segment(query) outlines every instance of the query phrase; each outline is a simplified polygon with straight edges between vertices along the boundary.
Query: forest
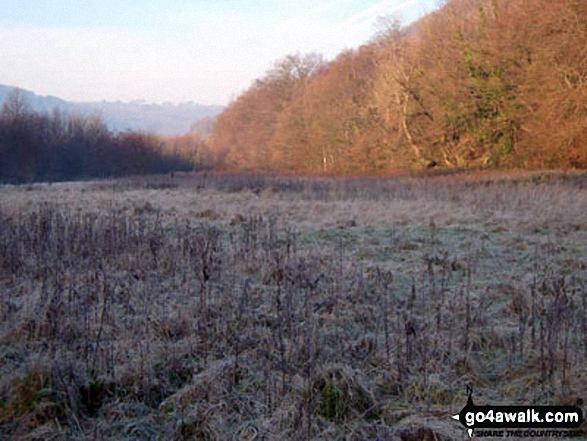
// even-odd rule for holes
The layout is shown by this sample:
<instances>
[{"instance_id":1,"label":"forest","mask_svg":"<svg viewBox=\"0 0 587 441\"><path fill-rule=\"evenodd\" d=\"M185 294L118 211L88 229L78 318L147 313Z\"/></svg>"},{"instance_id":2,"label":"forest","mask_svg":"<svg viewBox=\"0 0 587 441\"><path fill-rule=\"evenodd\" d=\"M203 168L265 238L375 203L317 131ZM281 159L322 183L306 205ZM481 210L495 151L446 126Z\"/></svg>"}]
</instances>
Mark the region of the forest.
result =
<instances>
[{"instance_id":1,"label":"forest","mask_svg":"<svg viewBox=\"0 0 587 441\"><path fill-rule=\"evenodd\" d=\"M193 132L172 138L134 132L113 132L99 115L67 115L57 110L47 113L35 112L17 90L6 100L0 113L0 182L54 181L210 169L244 172L315 175L382 176L398 170L514 168L518 169L587 168L587 3L582 0L452 0L407 27L389 18L379 18L376 35L360 48L344 51L331 61L316 53L285 56L230 104L215 120L196 121Z\"/></svg>"},{"instance_id":2,"label":"forest","mask_svg":"<svg viewBox=\"0 0 587 441\"><path fill-rule=\"evenodd\" d=\"M242 94L221 114L209 139L209 146L217 166L229 169L313 174L350 175L379 174L400 168L419 169L438 167L457 169L482 168L584 168L587 164L587 3L582 0L452 0L408 27L401 27L397 21L382 18L377 26L380 30L370 42L355 50L346 50L329 63L317 54L287 56Z\"/></svg>"},{"instance_id":3,"label":"forest","mask_svg":"<svg viewBox=\"0 0 587 441\"><path fill-rule=\"evenodd\" d=\"M172 137L163 137L141 132L114 132L109 129L100 115L67 114L55 108L51 113L36 112L18 88L5 101L0 112L0 182L19 183L42 181L57 181L126 176L130 175L164 173L172 171L189 171L199 167L203 141L199 135L194 134Z\"/></svg>"}]
</instances>

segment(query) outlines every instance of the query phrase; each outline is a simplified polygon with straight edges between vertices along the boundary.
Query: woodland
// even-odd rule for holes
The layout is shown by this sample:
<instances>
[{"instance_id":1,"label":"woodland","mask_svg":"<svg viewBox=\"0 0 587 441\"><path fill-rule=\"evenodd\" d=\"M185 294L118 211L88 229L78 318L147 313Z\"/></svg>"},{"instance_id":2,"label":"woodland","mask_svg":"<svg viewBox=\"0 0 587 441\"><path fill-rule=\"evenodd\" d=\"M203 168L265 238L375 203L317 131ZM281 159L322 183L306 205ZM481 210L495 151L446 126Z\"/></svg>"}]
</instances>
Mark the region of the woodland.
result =
<instances>
[{"instance_id":1,"label":"woodland","mask_svg":"<svg viewBox=\"0 0 587 441\"><path fill-rule=\"evenodd\" d=\"M287 56L256 82L220 115L208 142L217 166L232 169L342 175L370 175L400 168L444 167L449 168L584 168L587 164L587 3L581 0L452 0L407 28L392 20L380 19L378 34L367 44L355 50L347 50L329 63L317 54Z\"/></svg>"},{"instance_id":2,"label":"woodland","mask_svg":"<svg viewBox=\"0 0 587 441\"><path fill-rule=\"evenodd\" d=\"M101 115L68 114L56 108L50 113L33 110L31 103L19 89L15 89L5 101L0 110L0 182L17 183L68 181L83 179L166 173L176 171L191 171L200 167L203 139L196 133L190 133L180 136L157 136L149 133L132 131L116 132L110 129Z\"/></svg>"},{"instance_id":3,"label":"woodland","mask_svg":"<svg viewBox=\"0 0 587 441\"><path fill-rule=\"evenodd\" d=\"M344 176L383 176L398 170L447 169L581 169L587 167L587 4L582 0L452 0L408 27L388 18L380 18L376 35L362 47L342 52L331 62L318 54L298 54L286 56L241 94L218 117L195 122L193 131L183 136L165 137L139 132L112 132L99 115L86 116L35 112L17 90L5 101L0 114L0 180L4 182L52 181L211 169L263 173Z\"/></svg>"}]
</instances>

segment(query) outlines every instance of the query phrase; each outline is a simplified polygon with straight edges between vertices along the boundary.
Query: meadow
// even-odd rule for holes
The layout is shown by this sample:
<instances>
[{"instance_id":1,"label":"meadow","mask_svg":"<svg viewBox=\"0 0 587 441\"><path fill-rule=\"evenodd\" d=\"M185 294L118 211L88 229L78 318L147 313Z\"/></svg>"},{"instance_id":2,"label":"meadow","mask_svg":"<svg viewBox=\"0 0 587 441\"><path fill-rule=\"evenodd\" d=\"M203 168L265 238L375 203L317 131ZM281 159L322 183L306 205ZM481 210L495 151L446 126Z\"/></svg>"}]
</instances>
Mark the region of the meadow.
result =
<instances>
[{"instance_id":1,"label":"meadow","mask_svg":"<svg viewBox=\"0 0 587 441\"><path fill-rule=\"evenodd\" d=\"M475 404L572 404L587 394L587 174L583 172L478 172L457 174L340 179L198 174L0 187L0 439L106 439L293 440L304 439L371 440L447 440L467 438L463 427L449 417L466 405L466 386L473 387Z\"/></svg>"}]
</instances>

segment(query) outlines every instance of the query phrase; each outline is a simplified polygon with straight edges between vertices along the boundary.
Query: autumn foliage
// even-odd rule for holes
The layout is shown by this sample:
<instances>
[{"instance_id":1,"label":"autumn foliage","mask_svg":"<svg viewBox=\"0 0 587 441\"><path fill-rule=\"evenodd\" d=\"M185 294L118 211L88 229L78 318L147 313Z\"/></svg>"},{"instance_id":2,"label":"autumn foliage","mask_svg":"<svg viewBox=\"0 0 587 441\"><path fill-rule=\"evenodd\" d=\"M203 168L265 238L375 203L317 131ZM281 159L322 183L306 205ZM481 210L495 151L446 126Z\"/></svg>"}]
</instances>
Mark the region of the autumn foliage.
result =
<instances>
[{"instance_id":1,"label":"autumn foliage","mask_svg":"<svg viewBox=\"0 0 587 441\"><path fill-rule=\"evenodd\" d=\"M212 155L218 165L229 168L335 174L366 174L407 167L519 167L534 168L587 167L587 6L583 0L454 0L407 28L382 20L380 33L360 49L343 52L329 64L317 56L289 56L237 98L218 119L209 141Z\"/></svg>"}]
</instances>

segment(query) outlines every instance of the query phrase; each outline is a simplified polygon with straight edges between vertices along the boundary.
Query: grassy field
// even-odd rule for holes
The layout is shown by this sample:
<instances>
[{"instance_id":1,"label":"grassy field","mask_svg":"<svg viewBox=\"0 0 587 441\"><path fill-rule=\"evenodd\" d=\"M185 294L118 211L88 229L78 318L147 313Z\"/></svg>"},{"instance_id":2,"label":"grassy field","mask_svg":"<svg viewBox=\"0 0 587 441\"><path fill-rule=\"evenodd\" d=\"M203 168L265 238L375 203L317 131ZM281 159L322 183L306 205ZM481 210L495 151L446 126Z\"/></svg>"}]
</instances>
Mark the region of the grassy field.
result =
<instances>
[{"instance_id":1,"label":"grassy field","mask_svg":"<svg viewBox=\"0 0 587 441\"><path fill-rule=\"evenodd\" d=\"M587 396L587 181L586 173L483 173L387 179L328 179L187 175L90 182L0 187L0 439L167 439L286 440L290 439L393 440L465 439L465 430L449 417L466 405L466 385L473 387L476 404L571 404Z\"/></svg>"}]
</instances>

